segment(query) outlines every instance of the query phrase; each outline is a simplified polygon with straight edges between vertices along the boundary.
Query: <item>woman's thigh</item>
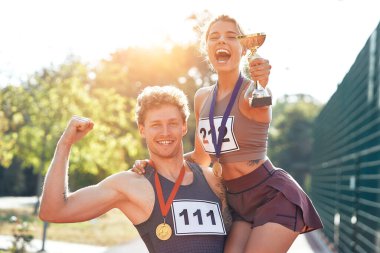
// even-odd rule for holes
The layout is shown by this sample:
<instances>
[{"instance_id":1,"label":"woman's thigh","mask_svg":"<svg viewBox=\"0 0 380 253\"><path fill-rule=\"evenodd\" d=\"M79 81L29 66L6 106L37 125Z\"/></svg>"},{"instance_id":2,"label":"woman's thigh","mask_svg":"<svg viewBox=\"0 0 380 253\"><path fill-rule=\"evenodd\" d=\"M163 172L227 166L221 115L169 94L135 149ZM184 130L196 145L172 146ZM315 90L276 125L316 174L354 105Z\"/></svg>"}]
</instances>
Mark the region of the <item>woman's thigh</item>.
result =
<instances>
[{"instance_id":1,"label":"woman's thigh","mask_svg":"<svg viewBox=\"0 0 380 253\"><path fill-rule=\"evenodd\" d=\"M283 253L287 252L290 247L299 234L299 232L295 232L289 229L282 225L275 223L267 223L265 224L251 229L247 243L245 244L245 248L244 253Z\"/></svg>"},{"instance_id":2,"label":"woman's thigh","mask_svg":"<svg viewBox=\"0 0 380 253\"><path fill-rule=\"evenodd\" d=\"M234 221L228 234L228 236L225 244L224 253L243 253L245 248L245 246L250 236L252 229L251 224L247 222L243 221Z\"/></svg>"}]
</instances>

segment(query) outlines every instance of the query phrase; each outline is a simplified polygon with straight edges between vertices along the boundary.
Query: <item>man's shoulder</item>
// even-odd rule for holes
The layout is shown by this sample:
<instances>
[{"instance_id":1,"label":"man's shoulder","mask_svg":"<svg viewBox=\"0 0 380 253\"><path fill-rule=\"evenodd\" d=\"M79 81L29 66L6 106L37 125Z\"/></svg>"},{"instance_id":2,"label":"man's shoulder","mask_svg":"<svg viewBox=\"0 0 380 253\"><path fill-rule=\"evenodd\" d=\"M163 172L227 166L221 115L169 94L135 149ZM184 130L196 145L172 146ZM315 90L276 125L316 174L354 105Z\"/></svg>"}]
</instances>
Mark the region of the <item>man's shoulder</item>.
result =
<instances>
[{"instance_id":1,"label":"man's shoulder","mask_svg":"<svg viewBox=\"0 0 380 253\"><path fill-rule=\"evenodd\" d=\"M129 185L127 186L137 186L141 184L142 182L147 181L145 177L144 176L134 172L130 171L122 171L111 175L105 179L103 180L103 184L109 185L110 186L114 188L123 187L127 184Z\"/></svg>"}]
</instances>

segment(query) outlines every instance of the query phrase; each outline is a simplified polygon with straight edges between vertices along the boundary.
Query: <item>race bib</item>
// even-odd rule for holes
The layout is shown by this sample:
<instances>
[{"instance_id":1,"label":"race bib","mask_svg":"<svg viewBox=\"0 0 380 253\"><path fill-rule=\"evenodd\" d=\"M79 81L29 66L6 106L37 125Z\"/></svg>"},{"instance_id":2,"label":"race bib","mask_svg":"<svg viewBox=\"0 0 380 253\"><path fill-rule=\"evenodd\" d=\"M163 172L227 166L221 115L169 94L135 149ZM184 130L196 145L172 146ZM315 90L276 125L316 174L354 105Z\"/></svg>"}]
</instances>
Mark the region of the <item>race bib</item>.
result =
<instances>
[{"instance_id":1,"label":"race bib","mask_svg":"<svg viewBox=\"0 0 380 253\"><path fill-rule=\"evenodd\" d=\"M174 227L174 231L176 235L197 235L202 234L213 235L225 235L226 233L220 209L218 203L214 202L207 201L201 200L196 200L181 199L177 200L174 200L172 204L172 212Z\"/></svg>"},{"instance_id":2,"label":"race bib","mask_svg":"<svg viewBox=\"0 0 380 253\"><path fill-rule=\"evenodd\" d=\"M225 153L237 150L240 150L234 134L233 129L234 120L234 116L229 116L227 119L224 133L225 133L222 140L221 153ZM200 139L204 149L208 153L215 154L215 148L212 142L211 128L209 122L209 118L200 118L197 133ZM216 135L218 139L222 118L221 116L214 118L214 125L217 130Z\"/></svg>"}]
</instances>

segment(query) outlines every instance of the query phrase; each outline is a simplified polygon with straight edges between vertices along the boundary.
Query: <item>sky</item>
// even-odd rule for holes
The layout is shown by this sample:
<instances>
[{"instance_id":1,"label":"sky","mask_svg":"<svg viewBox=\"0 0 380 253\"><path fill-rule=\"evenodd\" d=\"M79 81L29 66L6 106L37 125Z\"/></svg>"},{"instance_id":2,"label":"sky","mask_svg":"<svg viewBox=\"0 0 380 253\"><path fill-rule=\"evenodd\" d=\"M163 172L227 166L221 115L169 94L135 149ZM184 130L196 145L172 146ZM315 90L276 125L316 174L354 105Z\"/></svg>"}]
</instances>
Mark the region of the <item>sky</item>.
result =
<instances>
[{"instance_id":1,"label":"sky","mask_svg":"<svg viewBox=\"0 0 380 253\"><path fill-rule=\"evenodd\" d=\"M327 102L354 62L359 53L380 22L380 0L252 0L248 1L230 0L140 0L136 1L118 0L2 0L0 4L0 87L10 84L16 84L31 74L43 68L62 63L68 55L73 54L78 56L85 62L93 64L110 55L115 50L137 45L146 47L163 44L169 39L180 44L196 40L192 28L192 24L186 17L207 10L214 15L227 14L237 19L246 33L266 32L266 41L258 51L261 56L268 59L272 66L269 86L275 100L286 94L304 93L312 96L322 103Z\"/></svg>"}]
</instances>

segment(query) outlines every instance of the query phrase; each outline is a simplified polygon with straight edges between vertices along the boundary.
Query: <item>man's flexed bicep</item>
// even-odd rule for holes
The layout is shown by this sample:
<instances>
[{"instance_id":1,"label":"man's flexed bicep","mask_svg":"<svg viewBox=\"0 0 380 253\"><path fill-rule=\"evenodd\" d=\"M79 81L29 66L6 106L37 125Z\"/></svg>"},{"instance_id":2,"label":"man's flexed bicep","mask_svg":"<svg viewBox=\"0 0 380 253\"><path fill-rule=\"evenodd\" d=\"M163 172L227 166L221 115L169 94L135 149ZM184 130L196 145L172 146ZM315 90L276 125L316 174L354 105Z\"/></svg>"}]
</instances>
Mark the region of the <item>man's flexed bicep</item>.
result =
<instances>
[{"instance_id":1,"label":"man's flexed bicep","mask_svg":"<svg viewBox=\"0 0 380 253\"><path fill-rule=\"evenodd\" d=\"M77 222L89 220L97 217L116 207L118 202L123 199L123 194L117 190L117 184L114 183L112 177L109 177L98 184L86 187L78 190L72 193L67 193L57 197L58 199L52 201L47 198L42 197L40 213L40 218L46 221L62 223L65 222Z\"/></svg>"}]
</instances>

